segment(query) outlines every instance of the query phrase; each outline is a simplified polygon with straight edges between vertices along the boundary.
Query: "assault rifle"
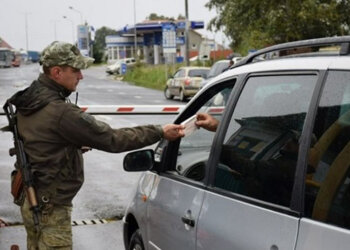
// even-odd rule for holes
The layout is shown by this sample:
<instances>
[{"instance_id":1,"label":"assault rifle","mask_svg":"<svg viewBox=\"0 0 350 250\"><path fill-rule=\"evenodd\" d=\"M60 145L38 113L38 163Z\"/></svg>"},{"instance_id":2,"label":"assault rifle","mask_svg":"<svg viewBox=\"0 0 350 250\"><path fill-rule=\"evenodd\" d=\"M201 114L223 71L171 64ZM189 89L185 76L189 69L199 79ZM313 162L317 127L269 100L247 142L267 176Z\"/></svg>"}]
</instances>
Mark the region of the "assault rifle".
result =
<instances>
[{"instance_id":1,"label":"assault rifle","mask_svg":"<svg viewBox=\"0 0 350 250\"><path fill-rule=\"evenodd\" d=\"M37 201L32 174L31 171L31 166L28 160L24 150L24 145L22 140L18 132L17 121L17 116L14 110L14 106L8 99L3 107L6 114L9 124L9 129L13 134L14 144L14 148L11 148L9 151L10 156L16 155L17 164L19 171L15 177L17 180L17 182L23 186L24 184L24 189L32 211L33 213L33 219L35 227L38 229L39 223L39 217L40 209Z\"/></svg>"}]
</instances>

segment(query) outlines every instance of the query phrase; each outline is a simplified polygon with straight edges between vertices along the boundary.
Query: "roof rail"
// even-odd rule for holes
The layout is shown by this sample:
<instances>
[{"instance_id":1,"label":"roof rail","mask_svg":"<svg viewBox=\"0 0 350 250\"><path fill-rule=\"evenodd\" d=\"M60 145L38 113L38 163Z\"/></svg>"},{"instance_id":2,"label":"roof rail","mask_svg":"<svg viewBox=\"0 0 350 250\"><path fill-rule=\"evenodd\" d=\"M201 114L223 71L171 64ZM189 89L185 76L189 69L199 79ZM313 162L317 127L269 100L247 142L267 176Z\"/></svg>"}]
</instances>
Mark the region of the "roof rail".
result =
<instances>
[{"instance_id":1,"label":"roof rail","mask_svg":"<svg viewBox=\"0 0 350 250\"><path fill-rule=\"evenodd\" d=\"M240 61L236 64L232 65L231 69L233 68L252 63L254 59L261 55L273 52L296 48L305 47L311 47L327 45L334 45L338 44L341 45L340 52L339 50L339 55L350 55L350 36L340 36L338 37L330 37L313 39L284 43L264 48L253 53L245 57Z\"/></svg>"}]
</instances>

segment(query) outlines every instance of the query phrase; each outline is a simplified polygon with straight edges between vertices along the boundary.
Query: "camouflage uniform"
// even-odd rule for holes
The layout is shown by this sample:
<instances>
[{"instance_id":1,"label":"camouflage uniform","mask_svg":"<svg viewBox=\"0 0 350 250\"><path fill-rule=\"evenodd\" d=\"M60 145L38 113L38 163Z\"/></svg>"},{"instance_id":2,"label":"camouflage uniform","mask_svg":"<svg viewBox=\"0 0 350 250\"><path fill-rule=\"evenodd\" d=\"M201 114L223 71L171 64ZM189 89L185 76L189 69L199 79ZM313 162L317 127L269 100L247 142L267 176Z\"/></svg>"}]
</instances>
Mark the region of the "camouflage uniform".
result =
<instances>
[{"instance_id":1,"label":"camouflage uniform","mask_svg":"<svg viewBox=\"0 0 350 250\"><path fill-rule=\"evenodd\" d=\"M161 126L150 125L131 128L113 129L107 124L97 120L92 116L84 112L77 106L65 100L72 93L43 73L27 89L17 92L9 101L16 106L19 132L24 142L24 148L32 167L32 171L38 200L43 207L40 219L40 232L36 233L33 225L32 216L27 201L22 205L21 210L28 237L28 249L72 249L71 222L71 212L72 200L79 190L84 181L83 168L83 161L81 147L86 146L109 152L121 152L136 149L153 144L162 138L163 131ZM79 69L85 69L93 62L92 58L83 57L75 46L67 43L54 42L43 51L40 61L42 65L49 67L59 65L67 65Z\"/></svg>"}]
</instances>

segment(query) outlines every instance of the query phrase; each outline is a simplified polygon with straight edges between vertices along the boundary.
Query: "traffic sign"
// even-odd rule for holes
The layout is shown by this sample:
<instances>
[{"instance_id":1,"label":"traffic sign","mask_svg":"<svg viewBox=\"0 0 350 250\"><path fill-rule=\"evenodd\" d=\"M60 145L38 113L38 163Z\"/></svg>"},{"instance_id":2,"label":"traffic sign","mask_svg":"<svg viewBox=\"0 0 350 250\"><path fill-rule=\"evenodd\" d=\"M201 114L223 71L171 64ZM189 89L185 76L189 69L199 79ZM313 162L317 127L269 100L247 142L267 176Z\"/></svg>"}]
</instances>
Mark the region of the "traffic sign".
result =
<instances>
[{"instance_id":1,"label":"traffic sign","mask_svg":"<svg viewBox=\"0 0 350 250\"><path fill-rule=\"evenodd\" d=\"M121 73L122 75L126 74L127 68L127 64L125 63L121 63Z\"/></svg>"}]
</instances>

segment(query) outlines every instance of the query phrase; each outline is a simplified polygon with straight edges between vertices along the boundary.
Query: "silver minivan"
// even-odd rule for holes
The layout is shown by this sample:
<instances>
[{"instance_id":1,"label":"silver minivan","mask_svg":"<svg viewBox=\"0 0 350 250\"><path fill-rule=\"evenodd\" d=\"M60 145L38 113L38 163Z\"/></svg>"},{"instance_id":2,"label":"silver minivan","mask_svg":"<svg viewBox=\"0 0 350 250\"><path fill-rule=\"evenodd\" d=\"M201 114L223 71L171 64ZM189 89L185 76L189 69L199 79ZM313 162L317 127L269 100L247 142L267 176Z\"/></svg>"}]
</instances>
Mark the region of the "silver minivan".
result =
<instances>
[{"instance_id":1,"label":"silver minivan","mask_svg":"<svg viewBox=\"0 0 350 250\"><path fill-rule=\"evenodd\" d=\"M198 128L180 140L172 142L162 140L154 150L148 149L128 153L124 159L124 168L128 171L145 171L141 176L124 216L124 241L126 249L177 249L217 250L228 249L305 250L316 249L320 250L349 249L350 242L350 86L350 36L316 39L282 44L263 49L245 58L231 69L211 80L188 104L182 113L178 115L174 122L179 124L198 113L208 113L220 121L216 133Z\"/></svg>"}]
</instances>

